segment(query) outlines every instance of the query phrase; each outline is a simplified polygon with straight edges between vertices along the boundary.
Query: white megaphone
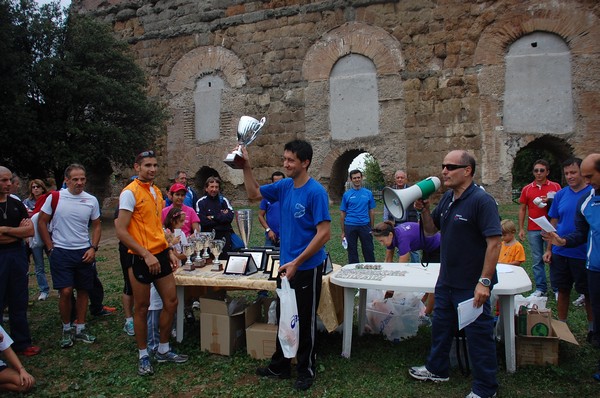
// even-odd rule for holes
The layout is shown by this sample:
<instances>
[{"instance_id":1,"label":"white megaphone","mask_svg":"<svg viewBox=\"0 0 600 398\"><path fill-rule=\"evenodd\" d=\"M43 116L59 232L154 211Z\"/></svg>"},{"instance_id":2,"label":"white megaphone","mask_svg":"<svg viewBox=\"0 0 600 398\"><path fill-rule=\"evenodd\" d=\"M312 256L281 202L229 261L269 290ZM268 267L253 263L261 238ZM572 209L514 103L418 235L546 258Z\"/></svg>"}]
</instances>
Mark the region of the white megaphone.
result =
<instances>
[{"instance_id":1,"label":"white megaphone","mask_svg":"<svg viewBox=\"0 0 600 398\"><path fill-rule=\"evenodd\" d=\"M402 219L409 205L421 198L426 199L438 189L441 185L440 178L432 176L425 179L405 189L394 189L387 187L383 189L383 197L384 203L391 215L397 219Z\"/></svg>"}]
</instances>

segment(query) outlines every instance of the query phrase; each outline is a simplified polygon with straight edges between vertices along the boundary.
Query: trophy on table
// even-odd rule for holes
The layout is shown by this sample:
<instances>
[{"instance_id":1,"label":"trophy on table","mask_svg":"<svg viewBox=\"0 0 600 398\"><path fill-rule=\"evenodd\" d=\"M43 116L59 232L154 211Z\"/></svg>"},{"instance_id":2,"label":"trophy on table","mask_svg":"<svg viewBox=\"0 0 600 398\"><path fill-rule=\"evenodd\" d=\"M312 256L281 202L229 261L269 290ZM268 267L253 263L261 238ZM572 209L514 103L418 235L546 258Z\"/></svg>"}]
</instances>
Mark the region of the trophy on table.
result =
<instances>
[{"instance_id":1,"label":"trophy on table","mask_svg":"<svg viewBox=\"0 0 600 398\"><path fill-rule=\"evenodd\" d=\"M243 168L243 163L242 146L247 146L256 139L260 130L266 122L266 118L264 116L260 121L250 116L242 116L239 121L237 130L238 148L228 155L224 160L224 162L234 169L239 169Z\"/></svg>"},{"instance_id":2,"label":"trophy on table","mask_svg":"<svg viewBox=\"0 0 600 398\"><path fill-rule=\"evenodd\" d=\"M206 239L203 235L198 235L193 242L195 247L196 257L195 255L194 266L197 268L201 268L205 266L206 264L206 260L202 258L202 251L204 248L204 243Z\"/></svg>"},{"instance_id":3,"label":"trophy on table","mask_svg":"<svg viewBox=\"0 0 600 398\"><path fill-rule=\"evenodd\" d=\"M211 251L215 257L211 271L216 271L214 272L222 271L221 263L220 262L219 257L226 243L225 239L215 239L217 240L213 240L209 241Z\"/></svg>"},{"instance_id":4,"label":"trophy on table","mask_svg":"<svg viewBox=\"0 0 600 398\"><path fill-rule=\"evenodd\" d=\"M188 271L192 271L194 268L193 264L190 258L193 254L194 252L194 248L191 244L187 244L183 246L184 248L184 253L187 258L187 259L184 265L184 269Z\"/></svg>"},{"instance_id":5,"label":"trophy on table","mask_svg":"<svg viewBox=\"0 0 600 398\"><path fill-rule=\"evenodd\" d=\"M252 209L241 209L236 211L235 212L235 217L239 232L242 240L246 249L248 249L248 244L250 236L252 224Z\"/></svg>"}]
</instances>

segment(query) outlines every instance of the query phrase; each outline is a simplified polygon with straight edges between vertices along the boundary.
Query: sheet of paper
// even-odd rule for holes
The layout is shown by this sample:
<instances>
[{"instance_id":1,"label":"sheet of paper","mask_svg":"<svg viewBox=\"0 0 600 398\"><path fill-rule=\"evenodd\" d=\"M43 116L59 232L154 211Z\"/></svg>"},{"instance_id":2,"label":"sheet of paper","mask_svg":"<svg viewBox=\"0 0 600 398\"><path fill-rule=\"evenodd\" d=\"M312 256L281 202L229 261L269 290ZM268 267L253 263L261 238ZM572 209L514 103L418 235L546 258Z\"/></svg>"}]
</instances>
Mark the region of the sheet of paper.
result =
<instances>
[{"instance_id":1,"label":"sheet of paper","mask_svg":"<svg viewBox=\"0 0 600 398\"><path fill-rule=\"evenodd\" d=\"M458 317L458 325L459 331L470 324L481 314L483 310L483 305L476 309L473 305L475 299L473 298L460 302L457 307Z\"/></svg>"},{"instance_id":2,"label":"sheet of paper","mask_svg":"<svg viewBox=\"0 0 600 398\"><path fill-rule=\"evenodd\" d=\"M534 218L529 217L530 221L531 220L544 230L546 232L555 232L556 230L544 215L539 217L534 219Z\"/></svg>"}]
</instances>

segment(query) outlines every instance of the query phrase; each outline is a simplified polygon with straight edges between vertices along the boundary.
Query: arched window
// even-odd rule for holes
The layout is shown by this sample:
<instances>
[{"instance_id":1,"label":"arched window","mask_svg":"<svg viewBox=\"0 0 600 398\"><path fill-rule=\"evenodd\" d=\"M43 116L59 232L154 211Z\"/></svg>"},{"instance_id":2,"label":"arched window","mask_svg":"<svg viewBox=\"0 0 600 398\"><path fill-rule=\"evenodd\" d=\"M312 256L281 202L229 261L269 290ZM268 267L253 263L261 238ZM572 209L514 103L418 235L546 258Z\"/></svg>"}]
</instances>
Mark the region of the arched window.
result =
<instances>
[{"instance_id":1,"label":"arched window","mask_svg":"<svg viewBox=\"0 0 600 398\"><path fill-rule=\"evenodd\" d=\"M223 80L219 77L214 75L208 75L197 80L196 87L194 94L195 116L195 138L202 143L218 139L220 135L220 123L221 101L224 84Z\"/></svg>"},{"instance_id":2,"label":"arched window","mask_svg":"<svg viewBox=\"0 0 600 398\"><path fill-rule=\"evenodd\" d=\"M369 58L356 54L350 54L338 60L332 69L330 77L330 112L331 134L333 139L342 140L350 140L355 138L372 136L378 133L379 110L378 103L378 91L375 65Z\"/></svg>"},{"instance_id":3,"label":"arched window","mask_svg":"<svg viewBox=\"0 0 600 398\"><path fill-rule=\"evenodd\" d=\"M541 32L534 32L519 39L510 45L506 58L505 92L504 99L504 129L509 132L538 133L568 133L574 130L570 50L562 38L554 34Z\"/></svg>"}]
</instances>

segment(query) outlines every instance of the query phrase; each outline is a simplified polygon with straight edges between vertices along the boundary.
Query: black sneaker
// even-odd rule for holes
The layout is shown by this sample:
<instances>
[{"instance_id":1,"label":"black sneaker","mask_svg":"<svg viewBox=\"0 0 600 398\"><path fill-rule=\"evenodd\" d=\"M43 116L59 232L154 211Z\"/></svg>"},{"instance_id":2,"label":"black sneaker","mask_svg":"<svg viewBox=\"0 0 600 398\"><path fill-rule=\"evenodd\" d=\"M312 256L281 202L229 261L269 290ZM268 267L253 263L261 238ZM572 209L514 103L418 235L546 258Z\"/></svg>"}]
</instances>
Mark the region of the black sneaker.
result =
<instances>
[{"instance_id":1,"label":"black sneaker","mask_svg":"<svg viewBox=\"0 0 600 398\"><path fill-rule=\"evenodd\" d=\"M279 373L273 371L268 367L260 367L256 369L256 373L258 376L282 379L289 379L291 376L291 371L288 369L287 371L283 371Z\"/></svg>"},{"instance_id":2,"label":"black sneaker","mask_svg":"<svg viewBox=\"0 0 600 398\"><path fill-rule=\"evenodd\" d=\"M314 378L313 377L305 376L299 376L294 384L294 389L298 390L299 391L303 391L307 390L312 386L314 382Z\"/></svg>"}]
</instances>

